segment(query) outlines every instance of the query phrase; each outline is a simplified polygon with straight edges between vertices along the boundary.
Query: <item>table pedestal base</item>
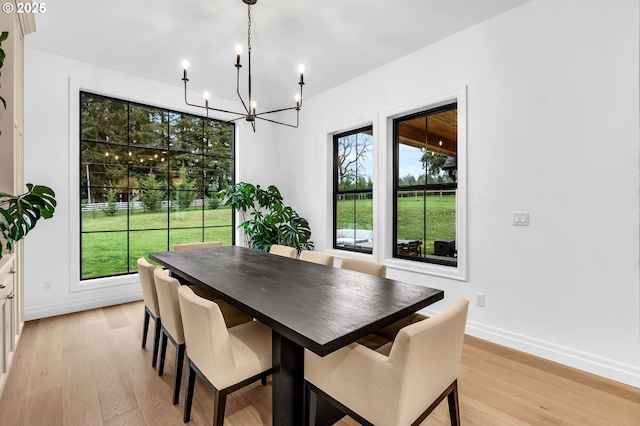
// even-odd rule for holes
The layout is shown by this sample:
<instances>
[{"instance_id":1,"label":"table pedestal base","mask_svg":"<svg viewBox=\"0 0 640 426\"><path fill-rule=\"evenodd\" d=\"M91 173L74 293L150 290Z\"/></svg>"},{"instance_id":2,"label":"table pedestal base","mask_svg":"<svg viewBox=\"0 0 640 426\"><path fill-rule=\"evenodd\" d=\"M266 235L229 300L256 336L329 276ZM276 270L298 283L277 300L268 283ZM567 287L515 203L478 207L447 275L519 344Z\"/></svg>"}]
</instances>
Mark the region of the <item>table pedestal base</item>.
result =
<instances>
[{"instance_id":1,"label":"table pedestal base","mask_svg":"<svg viewBox=\"0 0 640 426\"><path fill-rule=\"evenodd\" d=\"M304 348L272 330L272 365L274 370L272 380L273 394L278 396L273 398L273 426L298 426L303 425Z\"/></svg>"}]
</instances>

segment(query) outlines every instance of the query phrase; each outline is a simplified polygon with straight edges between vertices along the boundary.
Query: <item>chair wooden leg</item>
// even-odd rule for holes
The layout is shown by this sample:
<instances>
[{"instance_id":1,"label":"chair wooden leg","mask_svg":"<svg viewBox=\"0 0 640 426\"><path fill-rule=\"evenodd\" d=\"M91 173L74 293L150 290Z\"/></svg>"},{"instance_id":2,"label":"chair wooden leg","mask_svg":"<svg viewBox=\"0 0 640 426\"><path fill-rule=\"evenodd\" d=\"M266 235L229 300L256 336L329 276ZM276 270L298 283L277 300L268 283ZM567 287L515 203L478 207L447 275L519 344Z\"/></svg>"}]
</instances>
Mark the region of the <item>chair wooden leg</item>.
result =
<instances>
[{"instance_id":1,"label":"chair wooden leg","mask_svg":"<svg viewBox=\"0 0 640 426\"><path fill-rule=\"evenodd\" d=\"M214 391L214 402L213 425L216 426L223 426L224 422L224 417L226 405L226 401L227 393L224 391L220 391L216 389Z\"/></svg>"},{"instance_id":2,"label":"chair wooden leg","mask_svg":"<svg viewBox=\"0 0 640 426\"><path fill-rule=\"evenodd\" d=\"M166 333L162 331L160 352L159 356L160 356L158 368L158 376L162 376L163 374L166 355L167 343L168 339Z\"/></svg>"},{"instance_id":3,"label":"chair wooden leg","mask_svg":"<svg viewBox=\"0 0 640 426\"><path fill-rule=\"evenodd\" d=\"M188 362L187 383L185 394L184 414L183 419L184 423L188 423L190 421L190 417L193 399L194 390L196 377L196 373L190 361Z\"/></svg>"},{"instance_id":4,"label":"chair wooden leg","mask_svg":"<svg viewBox=\"0 0 640 426\"><path fill-rule=\"evenodd\" d=\"M176 358L174 375L173 394L173 405L178 404L181 381L184 359L186 344L179 344L176 350Z\"/></svg>"},{"instance_id":5,"label":"chair wooden leg","mask_svg":"<svg viewBox=\"0 0 640 426\"><path fill-rule=\"evenodd\" d=\"M303 426L308 426L311 424L311 420L313 417L315 425L315 419L316 415L315 410L316 406L315 403L312 410L311 403L311 390L308 382L305 379L304 388L304 395L303 418Z\"/></svg>"},{"instance_id":6,"label":"chair wooden leg","mask_svg":"<svg viewBox=\"0 0 640 426\"><path fill-rule=\"evenodd\" d=\"M142 340L142 348L145 348L147 339L148 329L150 318L150 314L146 308L145 306L144 314L144 318Z\"/></svg>"},{"instance_id":7,"label":"chair wooden leg","mask_svg":"<svg viewBox=\"0 0 640 426\"><path fill-rule=\"evenodd\" d=\"M453 384L452 391L447 395L448 401L451 423L452 426L460 426L460 416L458 395L457 380Z\"/></svg>"},{"instance_id":8,"label":"chair wooden leg","mask_svg":"<svg viewBox=\"0 0 640 426\"><path fill-rule=\"evenodd\" d=\"M155 325L154 345L152 357L152 367L156 367L157 362L161 331L161 321L160 317L155 319L156 327Z\"/></svg>"}]
</instances>

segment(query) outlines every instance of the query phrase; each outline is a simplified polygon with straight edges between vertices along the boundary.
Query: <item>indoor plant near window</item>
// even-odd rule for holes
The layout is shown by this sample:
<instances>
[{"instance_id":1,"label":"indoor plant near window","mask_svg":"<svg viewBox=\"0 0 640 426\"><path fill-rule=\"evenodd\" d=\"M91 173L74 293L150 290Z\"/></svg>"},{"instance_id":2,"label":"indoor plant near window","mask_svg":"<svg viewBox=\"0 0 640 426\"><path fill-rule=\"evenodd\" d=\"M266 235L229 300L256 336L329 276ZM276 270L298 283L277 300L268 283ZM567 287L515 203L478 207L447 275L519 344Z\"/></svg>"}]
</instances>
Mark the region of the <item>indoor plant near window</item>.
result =
<instances>
[{"instance_id":1,"label":"indoor plant near window","mask_svg":"<svg viewBox=\"0 0 640 426\"><path fill-rule=\"evenodd\" d=\"M47 219L52 217L56 206L55 195L54 191L49 187L37 185L27 184L27 192L20 195L14 195L0 192L0 234L5 241L5 248L9 251L11 251L15 243L25 237L29 231L35 227L37 221L41 218ZM1 45L8 37L8 32L3 32L0 36L0 69L4 65L5 53ZM4 98L0 97L0 101L6 109L6 102ZM0 259L2 256L3 244L0 242Z\"/></svg>"},{"instance_id":2,"label":"indoor plant near window","mask_svg":"<svg viewBox=\"0 0 640 426\"><path fill-rule=\"evenodd\" d=\"M37 185L27 184L28 192L17 196L5 193L0 193L0 232L5 240L7 250L11 251L14 243L25 237L35 226L37 221L41 218L47 219L52 217L55 210L56 203L54 191L48 187ZM2 251L0 246L0 259L2 256Z\"/></svg>"},{"instance_id":3,"label":"indoor plant near window","mask_svg":"<svg viewBox=\"0 0 640 426\"><path fill-rule=\"evenodd\" d=\"M276 244L290 246L296 248L299 252L304 249L313 249L313 243L310 239L311 231L307 220L301 216L289 206L284 205L282 196L278 188L272 185L265 190L258 185L241 182L218 193L224 205L230 205L241 212L244 220L238 227L244 231L248 246L256 250L269 251L271 245ZM245 218L248 211L250 218Z\"/></svg>"}]
</instances>

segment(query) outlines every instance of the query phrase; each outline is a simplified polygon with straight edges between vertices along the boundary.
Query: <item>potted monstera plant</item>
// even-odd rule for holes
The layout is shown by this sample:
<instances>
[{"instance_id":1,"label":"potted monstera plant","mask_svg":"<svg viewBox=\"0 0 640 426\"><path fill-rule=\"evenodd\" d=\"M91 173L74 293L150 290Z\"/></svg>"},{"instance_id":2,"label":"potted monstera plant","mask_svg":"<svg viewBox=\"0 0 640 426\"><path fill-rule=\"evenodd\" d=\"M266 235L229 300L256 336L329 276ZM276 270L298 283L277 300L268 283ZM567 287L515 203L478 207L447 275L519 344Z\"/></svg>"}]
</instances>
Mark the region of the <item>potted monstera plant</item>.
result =
<instances>
[{"instance_id":1,"label":"potted monstera plant","mask_svg":"<svg viewBox=\"0 0 640 426\"><path fill-rule=\"evenodd\" d=\"M11 251L15 243L23 238L35 227L38 220L51 218L54 213L56 205L55 194L51 188L40 185L27 184L27 192L20 195L14 195L6 193L0 193L0 233L5 241L5 248L9 251ZM2 256L2 250L0 250L0 259Z\"/></svg>"},{"instance_id":2,"label":"potted monstera plant","mask_svg":"<svg viewBox=\"0 0 640 426\"><path fill-rule=\"evenodd\" d=\"M286 245L295 248L299 251L313 249L314 245L311 239L311 232L308 221L291 208L283 203L283 198L278 188L272 185L265 189L249 183L241 182L229 188L218 192L223 205L230 205L241 212L244 221L237 227L243 230L249 247L257 250L268 251L273 244Z\"/></svg>"}]
</instances>

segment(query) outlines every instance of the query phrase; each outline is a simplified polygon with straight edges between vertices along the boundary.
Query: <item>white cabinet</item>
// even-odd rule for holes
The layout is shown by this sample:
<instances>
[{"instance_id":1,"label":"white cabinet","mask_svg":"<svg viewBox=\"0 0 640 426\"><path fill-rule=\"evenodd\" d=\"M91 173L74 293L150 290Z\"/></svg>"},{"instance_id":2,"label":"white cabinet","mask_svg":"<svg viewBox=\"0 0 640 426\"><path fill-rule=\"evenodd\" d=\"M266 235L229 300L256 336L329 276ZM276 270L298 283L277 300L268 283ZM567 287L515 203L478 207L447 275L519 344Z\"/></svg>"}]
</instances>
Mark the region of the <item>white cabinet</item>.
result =
<instances>
[{"instance_id":1,"label":"white cabinet","mask_svg":"<svg viewBox=\"0 0 640 426\"><path fill-rule=\"evenodd\" d=\"M23 324L22 318L19 317L20 310L17 305L20 301L16 293L18 289L16 285L17 270L15 268L15 255L5 255L0 261L0 329L1 333L0 340L0 392L4 387Z\"/></svg>"},{"instance_id":2,"label":"white cabinet","mask_svg":"<svg viewBox=\"0 0 640 426\"><path fill-rule=\"evenodd\" d=\"M6 110L0 103L0 192L18 194L25 193L23 148L24 141L24 38L26 34L35 31L35 18L33 14L21 14L13 13L0 13L0 31L9 33L7 39L1 43L6 56L0 72L0 95L6 102ZM20 334L24 325L23 254L22 241L14 245L12 253L2 252L3 256L0 260L0 311L0 395L3 390ZM0 250L4 249L5 243L0 237ZM15 5L12 10L16 10L16 0L7 0Z\"/></svg>"}]
</instances>

